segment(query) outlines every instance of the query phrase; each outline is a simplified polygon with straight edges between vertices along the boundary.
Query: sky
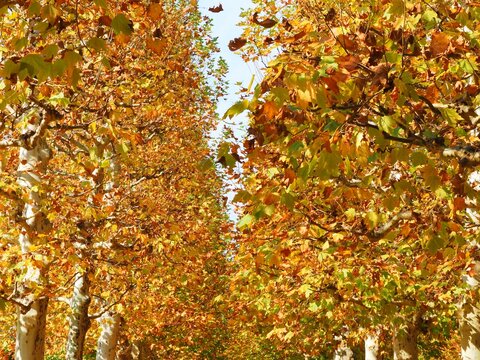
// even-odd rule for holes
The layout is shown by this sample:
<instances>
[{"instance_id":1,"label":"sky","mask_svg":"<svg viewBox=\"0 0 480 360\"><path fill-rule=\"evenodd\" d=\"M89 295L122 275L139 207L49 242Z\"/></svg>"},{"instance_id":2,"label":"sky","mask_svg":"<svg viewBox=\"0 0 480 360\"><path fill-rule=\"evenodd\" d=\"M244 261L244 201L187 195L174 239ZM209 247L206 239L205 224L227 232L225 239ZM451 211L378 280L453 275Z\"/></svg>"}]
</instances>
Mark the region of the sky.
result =
<instances>
[{"instance_id":1,"label":"sky","mask_svg":"<svg viewBox=\"0 0 480 360\"><path fill-rule=\"evenodd\" d=\"M217 56L222 57L227 63L229 71L225 78L229 84L227 96L219 101L217 111L221 118L226 110L239 100L239 96L238 92L241 87L248 87L249 84L255 71L253 65L245 63L239 54L233 52L228 49L228 45L229 41L241 36L242 29L236 25L240 22L240 14L243 9L248 9L251 5L250 0L199 0L198 4L202 13L212 18L213 24L212 35L218 38L218 45L221 50ZM232 120L222 121L216 131L212 132L210 135L213 139L211 146L220 139L224 131L225 127L231 128L237 139L241 140L245 135L245 130L248 123L248 120L245 114L241 114ZM238 220L239 216L232 202L235 192L239 187L238 183L234 181L224 179L224 189L227 200L227 212L230 219L235 224ZM218 13L208 12L208 8L217 6L222 3L223 11Z\"/></svg>"},{"instance_id":2,"label":"sky","mask_svg":"<svg viewBox=\"0 0 480 360\"><path fill-rule=\"evenodd\" d=\"M248 9L251 5L250 0L199 0L199 6L202 13L207 15L213 19L213 36L218 38L218 44L221 50L220 56L225 59L229 67L229 71L227 78L230 85L228 96L218 104L218 114L223 115L228 108L238 100L236 93L239 87L234 84L240 81L244 87L248 86L254 72L252 65L246 64L241 58L241 56L229 50L228 45L229 41L241 35L242 29L236 25L240 20L240 14L242 9ZM221 3L224 10L218 13L208 12L208 8L217 6Z\"/></svg>"}]
</instances>

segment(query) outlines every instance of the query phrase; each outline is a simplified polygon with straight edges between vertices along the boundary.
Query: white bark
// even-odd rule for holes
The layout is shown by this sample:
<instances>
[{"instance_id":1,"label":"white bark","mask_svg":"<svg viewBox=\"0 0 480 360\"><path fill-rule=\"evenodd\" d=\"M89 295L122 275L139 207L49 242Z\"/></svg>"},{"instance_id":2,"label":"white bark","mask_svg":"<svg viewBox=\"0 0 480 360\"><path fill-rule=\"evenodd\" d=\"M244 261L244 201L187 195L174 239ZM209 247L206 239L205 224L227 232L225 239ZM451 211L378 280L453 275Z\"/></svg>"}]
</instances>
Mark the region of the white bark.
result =
<instances>
[{"instance_id":1,"label":"white bark","mask_svg":"<svg viewBox=\"0 0 480 360\"><path fill-rule=\"evenodd\" d=\"M335 351L334 358L332 359L337 360L353 360L353 351L345 344L343 343L338 346L338 347Z\"/></svg>"},{"instance_id":2,"label":"white bark","mask_svg":"<svg viewBox=\"0 0 480 360\"><path fill-rule=\"evenodd\" d=\"M460 335L461 355L461 360L475 360L480 359L480 304L477 296L473 296L471 291L470 294L466 294L464 301L460 304L459 319L460 326L459 331ZM478 291L479 283L480 263L476 263L474 269L474 276L464 275L464 280L470 288Z\"/></svg>"},{"instance_id":3,"label":"white bark","mask_svg":"<svg viewBox=\"0 0 480 360\"><path fill-rule=\"evenodd\" d=\"M476 360L480 359L480 309L477 302L465 301L461 307L460 329L459 330L460 334L461 356L462 360Z\"/></svg>"},{"instance_id":4,"label":"white bark","mask_svg":"<svg viewBox=\"0 0 480 360\"><path fill-rule=\"evenodd\" d=\"M89 289L90 283L87 272L77 273L74 285L74 290L73 295L70 301L71 309L72 313L69 318L69 325L70 325L67 342L66 351L66 360L83 360L83 352L86 334L90 326L90 320L88 312L91 299L89 293Z\"/></svg>"},{"instance_id":5,"label":"white bark","mask_svg":"<svg viewBox=\"0 0 480 360\"><path fill-rule=\"evenodd\" d=\"M96 360L115 360L116 351L118 339L119 339L120 331L121 318L119 314L114 313L106 312L99 320L101 327L101 333L97 345L97 349Z\"/></svg>"},{"instance_id":6,"label":"white bark","mask_svg":"<svg viewBox=\"0 0 480 360\"><path fill-rule=\"evenodd\" d=\"M378 334L376 333L372 333L367 335L365 339L365 360L377 360L379 351L379 343Z\"/></svg>"},{"instance_id":7,"label":"white bark","mask_svg":"<svg viewBox=\"0 0 480 360\"><path fill-rule=\"evenodd\" d=\"M18 184L28 196L28 200L24 205L22 216L22 222L23 226L19 241L22 253L27 258L31 256L31 246L35 244L37 235L48 231L49 223L41 210L42 192L41 194L42 177L45 173L51 153L42 133L42 128L46 120L42 119L37 125L30 125L26 132L33 135L26 142L25 146L19 149L19 162L17 180ZM44 360L44 349L46 318L48 302L47 298L35 298L28 289L45 285L45 275L41 266L30 265L25 270L25 275L19 287L20 296L32 303L30 308L25 314L20 308L18 311L15 356L15 360ZM37 254L37 259L41 259L41 255Z\"/></svg>"}]
</instances>

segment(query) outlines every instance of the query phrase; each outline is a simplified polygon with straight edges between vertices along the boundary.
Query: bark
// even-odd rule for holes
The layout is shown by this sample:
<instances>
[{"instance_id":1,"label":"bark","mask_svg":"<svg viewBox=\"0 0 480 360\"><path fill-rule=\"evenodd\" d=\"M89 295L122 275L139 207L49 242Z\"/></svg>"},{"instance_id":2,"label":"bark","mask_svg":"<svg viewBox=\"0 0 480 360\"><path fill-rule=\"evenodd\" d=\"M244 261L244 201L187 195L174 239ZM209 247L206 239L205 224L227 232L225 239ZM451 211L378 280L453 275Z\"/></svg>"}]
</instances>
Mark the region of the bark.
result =
<instances>
[{"instance_id":1,"label":"bark","mask_svg":"<svg viewBox=\"0 0 480 360\"><path fill-rule=\"evenodd\" d=\"M474 290L465 295L464 301L460 304L459 319L460 327L459 327L461 351L461 356L462 360L475 360L480 359L480 304L477 293L478 293L479 283L480 263L476 263L473 270L473 276L468 275L464 276L464 280L470 289Z\"/></svg>"},{"instance_id":2,"label":"bark","mask_svg":"<svg viewBox=\"0 0 480 360\"><path fill-rule=\"evenodd\" d=\"M377 333L368 334L365 340L365 360L377 360L379 351L379 344L378 335Z\"/></svg>"},{"instance_id":3,"label":"bark","mask_svg":"<svg viewBox=\"0 0 480 360\"><path fill-rule=\"evenodd\" d=\"M48 303L48 298L43 298L41 299L34 300L29 311L24 314L18 309L17 329L15 353L15 360L44 360L46 319Z\"/></svg>"},{"instance_id":4,"label":"bark","mask_svg":"<svg viewBox=\"0 0 480 360\"><path fill-rule=\"evenodd\" d=\"M46 124L46 119L44 118L36 124L31 124L25 132L26 141L19 151L19 163L17 174L17 183L25 192L28 196L28 200L23 205L22 213L18 220L22 223L22 231L19 237L19 242L24 258L29 258L34 255L30 248L38 242L38 234L46 233L50 227L50 223L41 210L42 195L42 177L45 173L51 153L43 134ZM41 254L35 254L36 258L41 260L27 267L23 282L18 287L19 296L30 303L30 309L26 311L19 308L17 312L17 325L15 355L16 360L44 360L46 319L48 303L48 298L35 298L29 289L33 287L43 287L46 283L46 263L42 261Z\"/></svg>"},{"instance_id":5,"label":"bark","mask_svg":"<svg viewBox=\"0 0 480 360\"><path fill-rule=\"evenodd\" d=\"M99 320L102 329L97 345L97 351L96 360L115 360L117 345L119 339L120 331L121 318L119 314L114 313L106 312Z\"/></svg>"},{"instance_id":6,"label":"bark","mask_svg":"<svg viewBox=\"0 0 480 360\"><path fill-rule=\"evenodd\" d=\"M461 305L460 320L460 328L459 330L460 334L461 356L462 360L475 360L480 359L480 309L477 302L470 301L466 301Z\"/></svg>"},{"instance_id":7,"label":"bark","mask_svg":"<svg viewBox=\"0 0 480 360\"><path fill-rule=\"evenodd\" d=\"M89 293L90 282L88 276L88 272L78 273L75 282L73 295L71 299L71 307L72 313L69 319L69 325L70 325L67 342L66 351L66 360L83 360L83 352L86 334L90 326L90 319L88 313L89 307L91 300Z\"/></svg>"},{"instance_id":8,"label":"bark","mask_svg":"<svg viewBox=\"0 0 480 360\"><path fill-rule=\"evenodd\" d=\"M394 360L414 360L418 359L418 352L417 341L418 331L417 322L408 324L408 326L400 329L396 329L394 335L393 340Z\"/></svg>"},{"instance_id":9,"label":"bark","mask_svg":"<svg viewBox=\"0 0 480 360\"><path fill-rule=\"evenodd\" d=\"M335 360L353 360L353 351L345 344L343 343L338 346L339 347L335 350L334 359Z\"/></svg>"}]
</instances>

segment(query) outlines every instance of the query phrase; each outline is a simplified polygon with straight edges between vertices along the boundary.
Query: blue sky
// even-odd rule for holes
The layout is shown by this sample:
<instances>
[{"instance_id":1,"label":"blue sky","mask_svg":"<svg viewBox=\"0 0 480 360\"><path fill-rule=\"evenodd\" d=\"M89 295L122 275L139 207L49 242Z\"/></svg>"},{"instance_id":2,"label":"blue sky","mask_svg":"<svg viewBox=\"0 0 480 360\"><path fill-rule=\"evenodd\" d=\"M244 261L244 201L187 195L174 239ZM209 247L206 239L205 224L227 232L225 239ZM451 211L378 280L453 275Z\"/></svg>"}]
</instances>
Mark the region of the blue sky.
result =
<instances>
[{"instance_id":1,"label":"blue sky","mask_svg":"<svg viewBox=\"0 0 480 360\"><path fill-rule=\"evenodd\" d=\"M217 111L221 117L229 107L239 100L238 90L240 86L247 87L251 80L254 70L253 65L245 63L239 55L229 50L228 45L229 41L241 35L242 29L236 25L240 20L240 14L242 9L248 9L251 5L250 0L227 0L223 1L215 0L199 0L199 6L201 11L213 19L213 36L218 38L218 44L221 50L219 55L227 62L229 70L227 75L227 79L230 85L227 96L219 102ZM246 115L242 114L227 122L220 122L218 129L210 134L213 139L211 146L221 137L225 127L232 129L237 139L244 137L245 129L248 122ZM231 202L239 185L236 181L224 179L224 188L225 194L228 200L227 210L230 220L236 223L238 220L238 214ZM224 11L217 13L208 12L208 8L217 6L222 3ZM241 85L236 85L236 83L241 83Z\"/></svg>"},{"instance_id":2,"label":"blue sky","mask_svg":"<svg viewBox=\"0 0 480 360\"><path fill-rule=\"evenodd\" d=\"M241 35L242 29L236 25L240 20L239 16L242 8L246 9L251 6L250 0L227 0L223 1L217 0L199 0L199 6L202 12L213 19L213 36L218 37L219 46L221 50L220 56L225 59L229 67L229 74L226 76L230 84L229 93L225 100L219 103L218 110L219 114L223 115L230 106L238 100L238 95L235 95L239 88L234 84L241 81L244 86L248 86L254 70L251 64L249 65L243 62L240 55L230 51L228 48L229 41ZM224 11L217 13L208 12L208 8L220 5L218 4L222 4Z\"/></svg>"}]
</instances>

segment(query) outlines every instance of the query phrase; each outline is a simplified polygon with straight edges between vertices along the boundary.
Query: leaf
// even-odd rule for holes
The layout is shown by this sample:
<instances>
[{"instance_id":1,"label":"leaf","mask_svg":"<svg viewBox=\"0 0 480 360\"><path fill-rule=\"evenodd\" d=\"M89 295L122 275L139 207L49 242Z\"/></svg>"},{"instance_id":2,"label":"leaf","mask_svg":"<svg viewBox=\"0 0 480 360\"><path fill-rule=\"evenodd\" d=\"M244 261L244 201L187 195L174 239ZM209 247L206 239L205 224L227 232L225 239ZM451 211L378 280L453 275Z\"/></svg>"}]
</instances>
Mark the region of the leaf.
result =
<instances>
[{"instance_id":1,"label":"leaf","mask_svg":"<svg viewBox=\"0 0 480 360\"><path fill-rule=\"evenodd\" d=\"M433 56L437 56L441 54L445 53L449 46L451 40L450 36L443 32L435 32L432 36L432 37L430 45L430 51Z\"/></svg>"},{"instance_id":2,"label":"leaf","mask_svg":"<svg viewBox=\"0 0 480 360\"><path fill-rule=\"evenodd\" d=\"M225 113L222 118L224 119L228 117L229 118L231 118L241 113L247 109L249 104L248 100L241 100L243 101L239 101L229 108Z\"/></svg>"},{"instance_id":3,"label":"leaf","mask_svg":"<svg viewBox=\"0 0 480 360\"><path fill-rule=\"evenodd\" d=\"M247 40L243 38L235 38L229 42L228 47L231 51L235 51L238 50L244 46L247 42Z\"/></svg>"},{"instance_id":4,"label":"leaf","mask_svg":"<svg viewBox=\"0 0 480 360\"><path fill-rule=\"evenodd\" d=\"M103 15L98 18L98 24L110 27L112 23L112 19L108 16L107 15Z\"/></svg>"},{"instance_id":5,"label":"leaf","mask_svg":"<svg viewBox=\"0 0 480 360\"><path fill-rule=\"evenodd\" d=\"M223 7L222 4L220 4L217 6L211 7L208 9L209 11L214 13L218 13L222 11L223 11Z\"/></svg>"},{"instance_id":6,"label":"leaf","mask_svg":"<svg viewBox=\"0 0 480 360\"><path fill-rule=\"evenodd\" d=\"M91 37L87 42L87 46L97 51L101 51L106 49L106 44L105 40L97 37Z\"/></svg>"},{"instance_id":7,"label":"leaf","mask_svg":"<svg viewBox=\"0 0 480 360\"><path fill-rule=\"evenodd\" d=\"M259 13L255 12L252 18L252 21L256 24L261 26L265 28L270 28L276 25L277 23L277 21L269 18L264 20L259 21L258 18L258 14Z\"/></svg>"},{"instance_id":8,"label":"leaf","mask_svg":"<svg viewBox=\"0 0 480 360\"><path fill-rule=\"evenodd\" d=\"M250 214L246 214L246 215L242 217L242 218L237 224L238 229L243 230L244 228L251 227L252 224L254 220L254 216L253 216Z\"/></svg>"},{"instance_id":9,"label":"leaf","mask_svg":"<svg viewBox=\"0 0 480 360\"><path fill-rule=\"evenodd\" d=\"M148 8L148 16L154 20L160 20L163 16L163 8L161 4L157 3L151 3Z\"/></svg>"},{"instance_id":10,"label":"leaf","mask_svg":"<svg viewBox=\"0 0 480 360\"><path fill-rule=\"evenodd\" d=\"M94 3L104 9L107 9L108 8L106 0L94 0Z\"/></svg>"},{"instance_id":11,"label":"leaf","mask_svg":"<svg viewBox=\"0 0 480 360\"><path fill-rule=\"evenodd\" d=\"M161 39L147 38L146 42L147 48L151 50L158 55L162 55L164 52L167 45L167 40L165 39Z\"/></svg>"},{"instance_id":12,"label":"leaf","mask_svg":"<svg viewBox=\"0 0 480 360\"><path fill-rule=\"evenodd\" d=\"M125 15L121 13L117 15L112 19L111 26L114 31L117 35L122 33L126 35L130 35L133 31L133 24L131 20L127 19Z\"/></svg>"}]
</instances>

